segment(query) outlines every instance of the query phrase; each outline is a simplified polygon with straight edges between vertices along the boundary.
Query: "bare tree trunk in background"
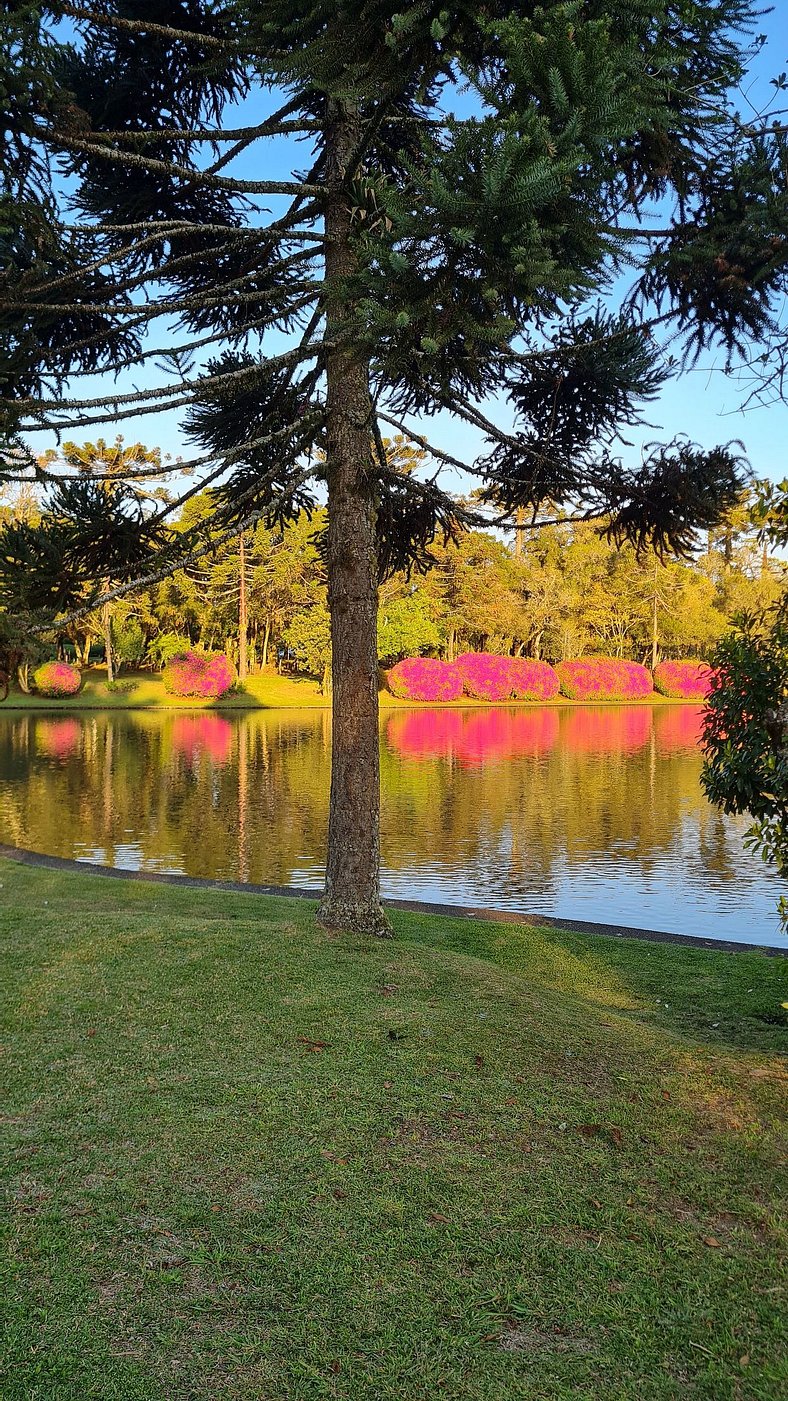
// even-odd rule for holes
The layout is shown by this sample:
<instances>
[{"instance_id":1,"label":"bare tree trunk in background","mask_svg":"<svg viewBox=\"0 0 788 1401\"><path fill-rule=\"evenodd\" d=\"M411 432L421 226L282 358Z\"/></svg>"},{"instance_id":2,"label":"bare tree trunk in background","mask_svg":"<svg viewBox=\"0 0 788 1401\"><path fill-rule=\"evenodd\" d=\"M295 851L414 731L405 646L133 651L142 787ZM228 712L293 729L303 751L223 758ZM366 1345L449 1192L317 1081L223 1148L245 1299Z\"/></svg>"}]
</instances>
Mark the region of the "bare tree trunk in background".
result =
<instances>
[{"instance_id":1,"label":"bare tree trunk in background","mask_svg":"<svg viewBox=\"0 0 788 1401\"><path fill-rule=\"evenodd\" d=\"M268 656L270 640L271 625L270 616L266 615L262 655L262 667L265 668L268 663Z\"/></svg>"},{"instance_id":2,"label":"bare tree trunk in background","mask_svg":"<svg viewBox=\"0 0 788 1401\"><path fill-rule=\"evenodd\" d=\"M332 759L326 882L318 918L324 926L371 934L391 933L380 903L380 790L377 661L378 564L376 534L376 500L371 447L371 404L368 363L350 344L341 342L352 311L341 290L341 282L354 274L356 258L351 239L351 197L344 187L346 170L359 141L357 114L344 103L333 102L333 121L326 136L326 273L333 292L327 311L327 339L340 342L326 360L328 527L328 591L332 644Z\"/></svg>"},{"instance_id":3,"label":"bare tree trunk in background","mask_svg":"<svg viewBox=\"0 0 788 1401\"><path fill-rule=\"evenodd\" d=\"M246 553L244 536L243 531L239 538L240 542L239 551L240 568L239 575L239 658L238 673L240 682L246 681L248 674L248 623L246 577Z\"/></svg>"},{"instance_id":4,"label":"bare tree trunk in background","mask_svg":"<svg viewBox=\"0 0 788 1401\"><path fill-rule=\"evenodd\" d=\"M110 605L107 601L102 607L101 616L107 675L107 681L111 684L114 680L114 674L111 629L111 620ZM103 583L105 593L110 587L110 580L106 579Z\"/></svg>"},{"instance_id":5,"label":"bare tree trunk in background","mask_svg":"<svg viewBox=\"0 0 788 1401\"><path fill-rule=\"evenodd\" d=\"M514 554L515 558L522 558L524 551L524 529L526 514L526 509L523 507L518 507L515 511L514 544Z\"/></svg>"},{"instance_id":6,"label":"bare tree trunk in background","mask_svg":"<svg viewBox=\"0 0 788 1401\"><path fill-rule=\"evenodd\" d=\"M652 671L656 668L659 658L658 619L658 590L657 586L658 572L658 561L655 559L654 570L654 581L652 607L652 636L651 659L651 667Z\"/></svg>"}]
</instances>

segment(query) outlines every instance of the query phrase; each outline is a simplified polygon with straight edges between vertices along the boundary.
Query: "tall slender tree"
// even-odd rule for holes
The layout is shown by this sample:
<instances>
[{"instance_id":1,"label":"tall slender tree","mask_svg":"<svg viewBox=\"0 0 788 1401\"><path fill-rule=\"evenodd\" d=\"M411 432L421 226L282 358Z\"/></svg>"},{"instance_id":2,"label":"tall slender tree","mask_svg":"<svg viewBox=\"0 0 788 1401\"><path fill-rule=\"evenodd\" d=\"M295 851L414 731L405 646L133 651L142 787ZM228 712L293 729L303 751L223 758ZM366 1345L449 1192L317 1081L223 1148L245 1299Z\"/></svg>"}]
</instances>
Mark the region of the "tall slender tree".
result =
<instances>
[{"instance_id":1,"label":"tall slender tree","mask_svg":"<svg viewBox=\"0 0 788 1401\"><path fill-rule=\"evenodd\" d=\"M742 485L736 453L675 442L628 469L611 447L671 371L657 329L682 337L689 354L719 340L731 357L777 334L773 318L788 260L782 173L787 144L779 126L738 122L728 96L746 67L741 38L753 20L752 0L565 0L540 4L510 0L172 0L57 0L8 6L3 35L6 140L0 225L5 475L41 475L24 444L27 430L67 431L168 409L184 411L185 431L201 449L190 465L216 500L211 537L170 532L177 501L151 512L134 488L107 497L96 480L57 482L44 527L3 541L2 589L69 610L84 579L150 580L260 521L282 522L327 496L326 554L333 651L333 764L325 893L320 912L325 924L385 931L379 896L379 771L375 635L378 581L396 567L423 567L433 540L476 519L432 478L391 470L381 439L392 428L444 466L475 472L501 518L541 522L546 501L605 519L614 537L686 549L696 526L709 528ZM479 457L467 462L428 442L417 420L448 413L484 441ZM156 384L73 392L79 377L163 367ZM624 302L610 290L625 268L633 268L633 292ZM508 420L492 419L485 403L495 394L511 405ZM246 124L232 125L242 99Z\"/></svg>"}]
</instances>

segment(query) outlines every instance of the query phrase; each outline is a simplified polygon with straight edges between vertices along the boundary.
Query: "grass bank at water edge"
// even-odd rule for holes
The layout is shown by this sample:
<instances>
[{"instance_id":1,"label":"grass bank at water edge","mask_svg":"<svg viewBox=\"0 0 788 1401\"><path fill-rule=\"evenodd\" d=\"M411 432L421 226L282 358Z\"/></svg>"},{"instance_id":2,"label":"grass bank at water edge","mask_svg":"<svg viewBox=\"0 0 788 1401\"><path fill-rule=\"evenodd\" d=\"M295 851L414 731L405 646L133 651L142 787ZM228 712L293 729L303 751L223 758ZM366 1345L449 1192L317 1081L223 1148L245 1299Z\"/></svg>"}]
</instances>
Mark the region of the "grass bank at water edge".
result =
<instances>
[{"instance_id":1,"label":"grass bank at water edge","mask_svg":"<svg viewBox=\"0 0 788 1401\"><path fill-rule=\"evenodd\" d=\"M239 710L264 708L331 709L331 695L322 693L317 679L305 676L280 675L272 668L250 677L235 690L216 700L193 697L177 697L166 693L160 674L140 672L120 676L119 681L109 688L104 670L93 668L84 673L81 689L76 696L54 699L23 693L16 686L0 706L0 715L21 710L65 711L123 709L206 709ZM549 701L486 702L465 696L456 701L441 703L402 700L384 688L379 693L380 709L423 708L480 708L597 705L613 706L628 705L682 705L688 702L667 698L657 693L639 700L600 702L571 701L561 696Z\"/></svg>"}]
</instances>

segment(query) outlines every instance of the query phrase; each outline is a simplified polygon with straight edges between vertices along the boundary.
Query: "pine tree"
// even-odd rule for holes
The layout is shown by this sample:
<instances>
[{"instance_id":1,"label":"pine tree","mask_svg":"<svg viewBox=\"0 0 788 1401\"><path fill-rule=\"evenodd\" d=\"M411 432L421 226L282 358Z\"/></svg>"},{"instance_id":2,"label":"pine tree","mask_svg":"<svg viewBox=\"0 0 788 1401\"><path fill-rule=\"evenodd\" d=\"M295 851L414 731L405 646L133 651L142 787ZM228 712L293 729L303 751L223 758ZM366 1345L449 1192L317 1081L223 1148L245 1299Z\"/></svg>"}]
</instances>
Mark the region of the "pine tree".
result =
<instances>
[{"instance_id":1,"label":"pine tree","mask_svg":"<svg viewBox=\"0 0 788 1401\"><path fill-rule=\"evenodd\" d=\"M682 550L715 521L742 485L736 452L667 444L630 470L612 452L617 431L636 421L670 369L656 328L666 325L690 353L717 341L733 356L769 339L786 264L786 211L780 183L785 135L767 123L746 129L729 110L728 92L743 74L742 38L752 19L752 0L566 0L543 4L469 0L171 0L56 0L7 6L2 39L6 138L1 201L4 475L51 482L50 510L41 531L2 542L2 596L69 610L86 580L153 581L255 525L283 523L327 497L326 557L333 652L333 766L323 922L371 932L388 928L379 900L379 795L376 628L378 582L398 568L424 568L433 541L479 519L435 481L391 469L381 436L392 429L445 466L475 472L500 520L542 522L547 501L607 521L612 536ZM108 497L98 480L55 480L33 460L23 435L32 428L64 432L141 417L164 408L183 410L198 483L158 510L132 484ZM450 455L413 424L441 411L482 434L487 448L471 463ZM155 387L74 396L80 377L161 366ZM172 531L178 501L206 487L214 490L213 530ZM632 266L635 289L623 308L610 299L611 280ZM515 425L505 429L483 408L493 394L511 402ZM243 99L253 119L233 128L232 109ZM655 207L667 225L650 232Z\"/></svg>"}]
</instances>

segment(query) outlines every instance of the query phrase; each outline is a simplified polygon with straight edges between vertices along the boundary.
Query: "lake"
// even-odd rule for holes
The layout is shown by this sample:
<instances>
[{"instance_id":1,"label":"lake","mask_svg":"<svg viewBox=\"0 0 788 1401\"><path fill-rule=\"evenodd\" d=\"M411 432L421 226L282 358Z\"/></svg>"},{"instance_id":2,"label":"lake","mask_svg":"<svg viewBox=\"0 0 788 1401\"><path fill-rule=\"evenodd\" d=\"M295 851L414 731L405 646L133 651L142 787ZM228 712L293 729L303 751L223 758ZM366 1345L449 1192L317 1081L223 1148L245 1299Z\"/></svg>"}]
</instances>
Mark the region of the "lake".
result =
<instances>
[{"instance_id":1,"label":"lake","mask_svg":"<svg viewBox=\"0 0 788 1401\"><path fill-rule=\"evenodd\" d=\"M700 790L700 708L686 705L392 710L382 713L382 839L384 895L521 911L786 947L774 908L784 886L743 844L746 820L726 818L707 803ZM247 712L164 712L0 713L0 840L23 848L126 868L304 887L320 886L327 820L330 762L330 717L327 711L251 711Z\"/></svg>"}]
</instances>

